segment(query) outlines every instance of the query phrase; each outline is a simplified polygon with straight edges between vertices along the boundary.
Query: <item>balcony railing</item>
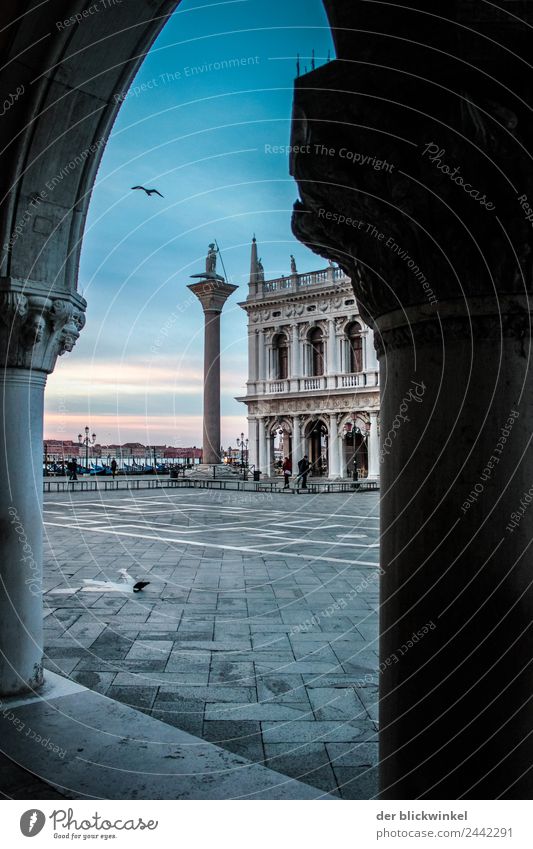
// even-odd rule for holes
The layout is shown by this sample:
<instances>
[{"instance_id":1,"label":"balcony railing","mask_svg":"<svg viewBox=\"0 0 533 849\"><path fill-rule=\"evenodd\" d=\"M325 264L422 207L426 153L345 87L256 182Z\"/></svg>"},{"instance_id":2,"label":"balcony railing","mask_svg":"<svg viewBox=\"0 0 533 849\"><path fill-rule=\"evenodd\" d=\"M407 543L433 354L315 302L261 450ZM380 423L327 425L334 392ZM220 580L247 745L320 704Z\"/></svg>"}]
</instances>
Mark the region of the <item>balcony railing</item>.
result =
<instances>
[{"instance_id":1,"label":"balcony railing","mask_svg":"<svg viewBox=\"0 0 533 849\"><path fill-rule=\"evenodd\" d=\"M340 268L330 267L326 269L310 273L294 274L286 277L282 277L263 282L262 290L263 294L286 290L296 290L309 287L309 286L328 285L347 279Z\"/></svg>"},{"instance_id":2,"label":"balcony railing","mask_svg":"<svg viewBox=\"0 0 533 849\"><path fill-rule=\"evenodd\" d=\"M304 378L299 384L304 384L300 386L300 389L305 391L321 389L325 377L312 377L310 378Z\"/></svg>"},{"instance_id":3,"label":"balcony railing","mask_svg":"<svg viewBox=\"0 0 533 849\"><path fill-rule=\"evenodd\" d=\"M345 389L379 387L379 373L376 369L359 373L312 376L288 379L265 381L259 380L249 388L249 394L279 394L318 391L332 391Z\"/></svg>"}]
</instances>

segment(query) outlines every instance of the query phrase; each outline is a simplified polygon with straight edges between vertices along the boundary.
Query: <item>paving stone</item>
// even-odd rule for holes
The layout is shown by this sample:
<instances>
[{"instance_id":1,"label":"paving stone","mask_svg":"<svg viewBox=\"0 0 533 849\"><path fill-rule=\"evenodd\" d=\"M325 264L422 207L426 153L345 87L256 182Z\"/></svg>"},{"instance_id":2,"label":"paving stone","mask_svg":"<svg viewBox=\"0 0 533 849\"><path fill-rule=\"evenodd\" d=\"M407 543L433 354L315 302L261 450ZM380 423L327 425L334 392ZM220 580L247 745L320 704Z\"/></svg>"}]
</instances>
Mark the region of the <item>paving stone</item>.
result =
<instances>
[{"instance_id":1,"label":"paving stone","mask_svg":"<svg viewBox=\"0 0 533 849\"><path fill-rule=\"evenodd\" d=\"M310 707L307 691L303 683L302 676L298 675L263 675L257 678L257 690L259 700L265 702L269 701L279 703L303 703L306 707Z\"/></svg>"},{"instance_id":2,"label":"paving stone","mask_svg":"<svg viewBox=\"0 0 533 849\"><path fill-rule=\"evenodd\" d=\"M174 685L169 684L160 686L157 699L162 701L171 700L177 695L183 698L201 700L207 703L232 703L256 702L256 692L255 688L249 687L235 687L230 685L214 684L206 687L198 686L192 686L188 687L181 685Z\"/></svg>"},{"instance_id":3,"label":"paving stone","mask_svg":"<svg viewBox=\"0 0 533 849\"><path fill-rule=\"evenodd\" d=\"M334 767L351 766L368 767L377 765L379 757L378 746L378 742L358 742L356 743L330 743L326 744L328 754Z\"/></svg>"},{"instance_id":4,"label":"paving stone","mask_svg":"<svg viewBox=\"0 0 533 849\"><path fill-rule=\"evenodd\" d=\"M234 683L243 686L255 686L256 677L253 663L247 662L242 662L238 663L229 661L219 660L212 660L210 672L209 683Z\"/></svg>"},{"instance_id":5,"label":"paving stone","mask_svg":"<svg viewBox=\"0 0 533 849\"><path fill-rule=\"evenodd\" d=\"M213 703L205 706L205 720L231 720L238 721L245 720L272 721L309 719L313 716L311 710L298 709L292 706L270 703L235 703L231 704L225 703Z\"/></svg>"},{"instance_id":6,"label":"paving stone","mask_svg":"<svg viewBox=\"0 0 533 849\"><path fill-rule=\"evenodd\" d=\"M292 721L287 722L266 722L262 723L264 743L301 742L325 742L354 741L367 738L371 733L364 723L354 724L349 722L321 721Z\"/></svg>"},{"instance_id":7,"label":"paving stone","mask_svg":"<svg viewBox=\"0 0 533 849\"><path fill-rule=\"evenodd\" d=\"M250 721L204 721L203 730L203 737L223 748L256 762L264 762L264 754L260 722Z\"/></svg>"},{"instance_id":8,"label":"paving stone","mask_svg":"<svg viewBox=\"0 0 533 849\"><path fill-rule=\"evenodd\" d=\"M115 672L108 672L84 670L74 670L70 676L75 681L83 686L105 695L115 677Z\"/></svg>"},{"instance_id":9,"label":"paving stone","mask_svg":"<svg viewBox=\"0 0 533 849\"><path fill-rule=\"evenodd\" d=\"M173 647L172 641L158 640L151 641L144 639L138 640L133 644L125 659L132 660L149 660L153 659L157 660L166 659Z\"/></svg>"},{"instance_id":10,"label":"paving stone","mask_svg":"<svg viewBox=\"0 0 533 849\"><path fill-rule=\"evenodd\" d=\"M152 708L158 687L154 686L150 687L146 686L111 686L107 693L108 697L116 700L135 708Z\"/></svg>"},{"instance_id":11,"label":"paving stone","mask_svg":"<svg viewBox=\"0 0 533 849\"><path fill-rule=\"evenodd\" d=\"M309 693L309 698L314 711L315 715L318 720L341 720L356 721L360 719L366 719L367 715L366 711L357 697L353 689L345 688L310 688Z\"/></svg>"},{"instance_id":12,"label":"paving stone","mask_svg":"<svg viewBox=\"0 0 533 849\"><path fill-rule=\"evenodd\" d=\"M337 767L333 764L333 769L338 785L340 794L343 799L371 799L376 797L378 792L378 774L377 767L368 768L362 767Z\"/></svg>"},{"instance_id":13,"label":"paving stone","mask_svg":"<svg viewBox=\"0 0 533 849\"><path fill-rule=\"evenodd\" d=\"M266 760L266 765L272 769L283 773L332 794L338 795L337 782L333 770L329 762L329 757L325 744L319 743L294 744L288 747L285 743L268 743L264 745Z\"/></svg>"}]
</instances>

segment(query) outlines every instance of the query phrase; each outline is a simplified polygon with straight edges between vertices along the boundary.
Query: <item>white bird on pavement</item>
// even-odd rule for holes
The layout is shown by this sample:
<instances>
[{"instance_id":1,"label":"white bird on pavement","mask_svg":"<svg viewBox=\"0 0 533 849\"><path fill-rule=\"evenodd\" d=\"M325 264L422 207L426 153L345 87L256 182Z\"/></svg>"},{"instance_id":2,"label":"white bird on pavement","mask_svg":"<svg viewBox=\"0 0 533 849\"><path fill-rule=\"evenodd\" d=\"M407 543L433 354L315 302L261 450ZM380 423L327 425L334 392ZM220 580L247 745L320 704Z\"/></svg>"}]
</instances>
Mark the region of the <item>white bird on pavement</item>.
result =
<instances>
[{"instance_id":1,"label":"white bird on pavement","mask_svg":"<svg viewBox=\"0 0 533 849\"><path fill-rule=\"evenodd\" d=\"M82 589L88 592L109 592L132 593L137 593L146 587L151 582L143 581L137 581L128 573L126 569L120 569L119 572L122 576L120 581L116 582L108 581L104 581L100 579L82 579L85 585Z\"/></svg>"}]
</instances>

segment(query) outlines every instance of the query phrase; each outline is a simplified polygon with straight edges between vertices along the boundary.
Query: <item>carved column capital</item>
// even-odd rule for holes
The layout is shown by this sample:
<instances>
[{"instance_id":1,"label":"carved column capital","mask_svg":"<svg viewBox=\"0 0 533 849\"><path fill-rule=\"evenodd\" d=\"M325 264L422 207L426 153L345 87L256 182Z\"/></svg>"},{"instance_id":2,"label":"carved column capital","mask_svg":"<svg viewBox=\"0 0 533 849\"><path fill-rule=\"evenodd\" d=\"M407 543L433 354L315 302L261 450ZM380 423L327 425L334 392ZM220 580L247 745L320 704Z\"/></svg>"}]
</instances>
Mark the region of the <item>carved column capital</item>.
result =
<instances>
[{"instance_id":1,"label":"carved column capital","mask_svg":"<svg viewBox=\"0 0 533 849\"><path fill-rule=\"evenodd\" d=\"M500 296L531 292L533 285L533 175L526 155L533 141L533 133L522 96L530 94L523 73L509 60L505 72L514 94L497 84L489 90L479 74L467 70L451 56L434 56L426 79L413 74L408 53L399 46L378 42L372 66L332 62L296 80L293 127L291 171L298 184L301 200L295 206L292 223L295 235L317 253L335 260L351 279L364 320L372 326L379 316L416 305L429 306L437 317L441 301L492 296L495 312Z\"/></svg>"},{"instance_id":2,"label":"carved column capital","mask_svg":"<svg viewBox=\"0 0 533 849\"><path fill-rule=\"evenodd\" d=\"M64 292L59 296L53 292L48 293L45 288L11 278L0 278L0 350L8 367L25 368L49 373L53 371L57 356L72 350L85 323L86 302L78 293Z\"/></svg>"}]
</instances>

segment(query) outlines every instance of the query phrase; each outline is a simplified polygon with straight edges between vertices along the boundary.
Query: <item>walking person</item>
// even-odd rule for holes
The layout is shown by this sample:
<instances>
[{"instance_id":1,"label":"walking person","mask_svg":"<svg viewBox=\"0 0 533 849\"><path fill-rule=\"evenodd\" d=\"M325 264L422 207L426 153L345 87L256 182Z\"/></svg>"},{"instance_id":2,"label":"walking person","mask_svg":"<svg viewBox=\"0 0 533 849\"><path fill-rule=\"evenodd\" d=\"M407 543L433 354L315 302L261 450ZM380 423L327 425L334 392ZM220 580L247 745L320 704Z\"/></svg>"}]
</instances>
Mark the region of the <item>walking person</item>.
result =
<instances>
[{"instance_id":1,"label":"walking person","mask_svg":"<svg viewBox=\"0 0 533 849\"><path fill-rule=\"evenodd\" d=\"M112 477L115 478L117 471L117 462L115 458L113 458L111 462L111 467Z\"/></svg>"},{"instance_id":2,"label":"walking person","mask_svg":"<svg viewBox=\"0 0 533 849\"><path fill-rule=\"evenodd\" d=\"M302 482L301 488L306 490L307 486L307 477L309 472L310 466L309 462L308 455L304 455L304 456L298 463L299 478Z\"/></svg>"},{"instance_id":3,"label":"walking person","mask_svg":"<svg viewBox=\"0 0 533 849\"><path fill-rule=\"evenodd\" d=\"M69 481L77 481L77 461L73 458L68 462L67 467L69 475Z\"/></svg>"},{"instance_id":4,"label":"walking person","mask_svg":"<svg viewBox=\"0 0 533 849\"><path fill-rule=\"evenodd\" d=\"M282 469L284 477L284 489L289 488L289 480L291 476L292 472L292 463L289 457L285 457L283 463Z\"/></svg>"}]
</instances>

